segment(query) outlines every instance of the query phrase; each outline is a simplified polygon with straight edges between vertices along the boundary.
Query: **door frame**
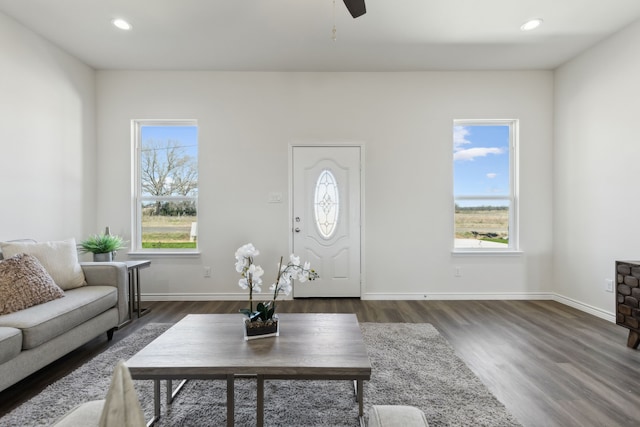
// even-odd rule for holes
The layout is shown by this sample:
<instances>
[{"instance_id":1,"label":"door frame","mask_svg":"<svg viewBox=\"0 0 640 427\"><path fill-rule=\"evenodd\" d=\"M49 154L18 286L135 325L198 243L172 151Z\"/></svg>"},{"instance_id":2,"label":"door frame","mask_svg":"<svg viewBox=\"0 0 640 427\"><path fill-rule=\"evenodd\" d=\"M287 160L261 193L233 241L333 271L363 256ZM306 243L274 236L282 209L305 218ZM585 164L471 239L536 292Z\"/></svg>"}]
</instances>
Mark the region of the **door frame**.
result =
<instances>
[{"instance_id":1,"label":"door frame","mask_svg":"<svg viewBox=\"0 0 640 427\"><path fill-rule=\"evenodd\" d=\"M289 253L293 253L293 231L294 227L293 210L293 152L295 147L316 147L320 148L339 147L357 147L360 151L360 243L360 299L363 299L363 295L366 295L365 260L365 176L365 145L362 143L330 143L304 142L295 142L288 145L288 184L289 202L288 217L289 230L288 235L289 249ZM286 298L293 299L293 292Z\"/></svg>"}]
</instances>

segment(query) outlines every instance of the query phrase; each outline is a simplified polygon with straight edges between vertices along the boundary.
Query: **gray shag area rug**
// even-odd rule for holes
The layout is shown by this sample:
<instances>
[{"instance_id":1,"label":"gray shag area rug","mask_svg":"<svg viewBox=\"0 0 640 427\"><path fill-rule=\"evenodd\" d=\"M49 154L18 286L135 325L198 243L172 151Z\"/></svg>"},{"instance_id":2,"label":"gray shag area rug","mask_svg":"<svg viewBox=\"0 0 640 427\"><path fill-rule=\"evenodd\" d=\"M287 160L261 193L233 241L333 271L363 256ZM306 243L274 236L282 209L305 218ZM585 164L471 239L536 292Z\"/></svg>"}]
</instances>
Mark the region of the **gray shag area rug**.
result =
<instances>
[{"instance_id":1,"label":"gray shag area rug","mask_svg":"<svg viewBox=\"0 0 640 427\"><path fill-rule=\"evenodd\" d=\"M520 426L517 421L455 354L453 349L431 324L400 323L360 323L373 368L371 380L365 382L364 394L365 414L370 406L376 404L398 404L415 406L424 411L430 426ZM41 393L0 419L0 426L48 426L79 403L104 398L117 360L126 360L168 328L171 324L150 324L117 343L67 376L50 385ZM265 381L265 426L359 426L352 381L273 381ZM164 382L162 389L163 415L157 426L218 426L226 424L226 382L218 380L193 380L188 382L170 407L165 407ZM235 419L238 426L256 425L255 403L256 397L255 379L238 379L235 388ZM151 418L153 410L151 381L134 381L147 419Z\"/></svg>"}]
</instances>

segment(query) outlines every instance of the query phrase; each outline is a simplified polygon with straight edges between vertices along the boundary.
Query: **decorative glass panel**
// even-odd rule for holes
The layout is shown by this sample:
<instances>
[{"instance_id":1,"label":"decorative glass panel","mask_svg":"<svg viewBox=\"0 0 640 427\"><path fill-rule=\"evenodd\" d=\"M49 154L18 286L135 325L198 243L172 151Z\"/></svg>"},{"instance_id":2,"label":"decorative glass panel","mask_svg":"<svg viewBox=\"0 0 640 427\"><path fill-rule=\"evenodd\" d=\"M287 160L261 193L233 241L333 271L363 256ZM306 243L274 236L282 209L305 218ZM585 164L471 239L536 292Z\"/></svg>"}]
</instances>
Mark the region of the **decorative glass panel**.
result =
<instances>
[{"instance_id":1,"label":"decorative glass panel","mask_svg":"<svg viewBox=\"0 0 640 427\"><path fill-rule=\"evenodd\" d=\"M332 236L336 229L338 219L339 207L339 194L337 184L335 177L329 169L324 169L319 176L316 185L314 201L316 225L320 234L323 238L328 239Z\"/></svg>"}]
</instances>

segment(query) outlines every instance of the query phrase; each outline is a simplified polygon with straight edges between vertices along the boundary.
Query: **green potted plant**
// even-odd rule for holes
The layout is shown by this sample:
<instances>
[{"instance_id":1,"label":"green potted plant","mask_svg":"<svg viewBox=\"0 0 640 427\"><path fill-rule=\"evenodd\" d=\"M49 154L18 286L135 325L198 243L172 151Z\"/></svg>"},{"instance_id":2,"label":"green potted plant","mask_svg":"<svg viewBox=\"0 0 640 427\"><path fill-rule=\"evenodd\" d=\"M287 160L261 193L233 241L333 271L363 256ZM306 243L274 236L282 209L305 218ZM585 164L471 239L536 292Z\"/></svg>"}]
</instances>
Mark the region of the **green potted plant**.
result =
<instances>
[{"instance_id":1,"label":"green potted plant","mask_svg":"<svg viewBox=\"0 0 640 427\"><path fill-rule=\"evenodd\" d=\"M95 234L80 242L79 247L82 253L92 253L94 262L109 262L113 260L116 251L124 248L124 241L120 236L108 234Z\"/></svg>"}]
</instances>

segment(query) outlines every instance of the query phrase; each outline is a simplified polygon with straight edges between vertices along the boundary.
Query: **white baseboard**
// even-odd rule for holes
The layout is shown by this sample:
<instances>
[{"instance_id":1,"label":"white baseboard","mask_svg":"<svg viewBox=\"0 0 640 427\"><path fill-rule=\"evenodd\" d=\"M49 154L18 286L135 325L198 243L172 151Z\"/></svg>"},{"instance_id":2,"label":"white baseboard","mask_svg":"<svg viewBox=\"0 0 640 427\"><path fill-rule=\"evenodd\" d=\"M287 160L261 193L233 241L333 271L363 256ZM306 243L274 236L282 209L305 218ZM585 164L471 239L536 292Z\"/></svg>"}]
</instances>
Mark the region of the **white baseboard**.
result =
<instances>
[{"instance_id":1,"label":"white baseboard","mask_svg":"<svg viewBox=\"0 0 640 427\"><path fill-rule=\"evenodd\" d=\"M188 293L184 294L170 293L144 293L140 296L142 301L236 301L247 300L248 298L247 294L237 293L222 294L202 293ZM254 300L260 301L269 299L269 297L259 296L254 296Z\"/></svg>"},{"instance_id":2,"label":"white baseboard","mask_svg":"<svg viewBox=\"0 0 640 427\"><path fill-rule=\"evenodd\" d=\"M533 292L529 293L410 293L369 293L362 295L361 300L552 300L574 308L611 322L615 323L615 314L562 295L546 292ZM186 294L168 293L146 293L141 295L143 301L240 301L247 300L247 293L219 293L190 293ZM254 295L254 301L269 300L271 295L263 294Z\"/></svg>"},{"instance_id":3,"label":"white baseboard","mask_svg":"<svg viewBox=\"0 0 640 427\"><path fill-rule=\"evenodd\" d=\"M459 293L406 293L402 294L394 293L368 293L362 296L362 300L550 300L554 299L554 294L550 293Z\"/></svg>"},{"instance_id":4,"label":"white baseboard","mask_svg":"<svg viewBox=\"0 0 640 427\"><path fill-rule=\"evenodd\" d=\"M553 300L577 309L608 321L615 323L616 319L615 313L606 311L602 309L589 305L571 298L566 297L558 294L554 294Z\"/></svg>"}]
</instances>

